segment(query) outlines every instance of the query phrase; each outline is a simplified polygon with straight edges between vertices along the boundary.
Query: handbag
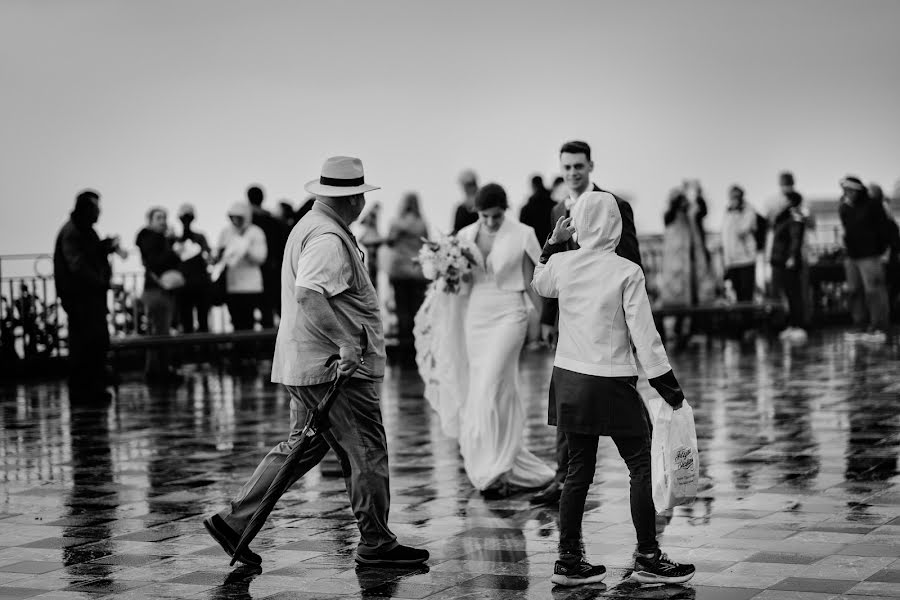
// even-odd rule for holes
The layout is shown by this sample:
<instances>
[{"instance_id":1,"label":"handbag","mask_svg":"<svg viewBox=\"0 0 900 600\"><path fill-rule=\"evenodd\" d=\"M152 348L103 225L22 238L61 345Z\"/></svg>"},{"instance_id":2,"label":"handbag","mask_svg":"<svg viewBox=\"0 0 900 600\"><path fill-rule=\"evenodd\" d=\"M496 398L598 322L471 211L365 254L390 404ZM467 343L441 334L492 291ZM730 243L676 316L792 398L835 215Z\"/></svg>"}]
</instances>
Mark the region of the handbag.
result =
<instances>
[{"instance_id":1,"label":"handbag","mask_svg":"<svg viewBox=\"0 0 900 600\"><path fill-rule=\"evenodd\" d=\"M667 403L662 404L654 424L651 445L651 464L652 496L657 513L692 502L697 495L699 480L699 457L693 412L686 400L680 409L675 410Z\"/></svg>"}]
</instances>

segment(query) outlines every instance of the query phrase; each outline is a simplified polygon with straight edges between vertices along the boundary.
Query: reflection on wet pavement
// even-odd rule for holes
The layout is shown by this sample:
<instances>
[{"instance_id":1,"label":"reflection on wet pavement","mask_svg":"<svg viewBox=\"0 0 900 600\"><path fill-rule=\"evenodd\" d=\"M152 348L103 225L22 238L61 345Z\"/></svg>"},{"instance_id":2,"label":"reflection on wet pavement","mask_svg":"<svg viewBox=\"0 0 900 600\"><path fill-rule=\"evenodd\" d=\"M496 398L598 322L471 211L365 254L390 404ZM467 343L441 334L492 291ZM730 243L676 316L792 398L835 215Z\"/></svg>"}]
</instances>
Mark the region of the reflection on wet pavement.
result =
<instances>
[{"instance_id":1,"label":"reflection on wet pavement","mask_svg":"<svg viewBox=\"0 0 900 600\"><path fill-rule=\"evenodd\" d=\"M630 521L625 468L610 442L604 439L584 522L588 555L610 569L606 583L573 590L550 586L557 534L554 510L530 507L526 495L486 503L467 483L454 441L445 438L421 396L422 383L410 367L391 366L383 386L383 409L392 469L392 526L402 542L426 546L433 554L429 567L410 571L354 568L353 553L358 537L337 463L331 456L288 493L253 546L263 557L263 568L228 568L228 559L202 529L201 517L220 508L245 480L267 449L287 433L289 396L260 377L239 379L198 370L183 387L168 392L127 383L111 406L92 408L70 406L65 388L55 383L8 388L0 391L0 598L166 598L253 599L352 598L582 599L595 598L800 599L900 597L900 350L848 346L838 334L825 334L804 348L785 348L769 341L716 343L672 358L696 415L705 488L694 504L657 517L663 547L674 559L695 562L699 573L688 586L637 586L625 580L635 537ZM553 457L554 431L545 425L546 394L551 358L544 353L526 354L523 387L529 406L528 445L549 461Z\"/></svg>"}]
</instances>

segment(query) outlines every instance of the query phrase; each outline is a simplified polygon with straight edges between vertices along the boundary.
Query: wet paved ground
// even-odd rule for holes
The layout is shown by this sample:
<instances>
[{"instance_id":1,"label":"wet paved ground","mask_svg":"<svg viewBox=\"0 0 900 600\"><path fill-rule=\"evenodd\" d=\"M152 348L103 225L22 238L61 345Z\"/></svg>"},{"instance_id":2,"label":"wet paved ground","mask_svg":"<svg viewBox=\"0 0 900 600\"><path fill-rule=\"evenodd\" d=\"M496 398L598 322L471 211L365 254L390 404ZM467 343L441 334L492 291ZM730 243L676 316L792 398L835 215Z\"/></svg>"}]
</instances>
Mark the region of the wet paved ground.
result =
<instances>
[{"instance_id":1,"label":"wet paved ground","mask_svg":"<svg viewBox=\"0 0 900 600\"><path fill-rule=\"evenodd\" d=\"M434 555L429 568L411 572L354 569L352 551L358 538L336 462L326 461L288 494L253 547L263 555L263 569L229 568L227 558L203 531L200 517L220 508L287 428L288 396L261 378L236 378L196 372L185 386L169 393L127 383L111 407L95 410L70 407L64 389L54 384L3 390L0 406L0 599L153 598L413 598L532 599L641 598L756 599L900 598L900 349L853 347L836 334L824 334L802 349L785 349L778 342L729 343L691 350L673 359L696 413L703 475L710 486L692 506L678 508L671 519L660 518L661 544L675 559L696 562L699 572L689 586L636 588L624 582L635 537L629 520L625 469L611 444L604 442L585 520L588 553L611 569L606 583L577 590L552 589L549 581L557 536L554 511L529 507L526 496L485 503L466 481L454 442L444 438L420 395L421 385L414 371L394 367L383 385L383 407L391 454L394 529L403 542L427 546ZM552 457L553 431L543 424L550 357L534 352L525 356L525 386L532 410L527 443L546 459Z\"/></svg>"}]
</instances>

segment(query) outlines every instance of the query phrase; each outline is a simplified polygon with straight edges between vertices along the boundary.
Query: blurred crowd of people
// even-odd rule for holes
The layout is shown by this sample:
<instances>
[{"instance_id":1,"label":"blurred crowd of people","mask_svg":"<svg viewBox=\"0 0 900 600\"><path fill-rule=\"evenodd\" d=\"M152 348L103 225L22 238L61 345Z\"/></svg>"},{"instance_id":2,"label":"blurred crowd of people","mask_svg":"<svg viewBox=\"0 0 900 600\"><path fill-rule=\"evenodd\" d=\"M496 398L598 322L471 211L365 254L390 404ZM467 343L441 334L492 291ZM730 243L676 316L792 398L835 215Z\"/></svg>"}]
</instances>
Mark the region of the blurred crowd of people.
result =
<instances>
[{"instance_id":1,"label":"blurred crowd of people","mask_svg":"<svg viewBox=\"0 0 900 600\"><path fill-rule=\"evenodd\" d=\"M671 191L664 217L665 228L661 269L659 275L659 303L664 306L697 306L721 300L744 303L768 299L785 302L787 309L787 326L781 333L782 339L800 343L805 342L810 321L809 296L810 237L815 228L815 219L796 188L793 173L783 171L778 178L779 196L769 210L762 212L746 201L744 190L738 185L730 186L728 203L720 230L721 268L713 264L705 227L708 208L699 181L690 181ZM844 267L851 312L855 329L849 336L874 342L885 342L889 325L890 284L896 297L897 266L900 261L900 235L888 201L877 184L865 185L858 177L850 175L840 180L840 198L838 212L843 232ZM680 319L676 324L676 333L682 341L691 335L690 319Z\"/></svg>"},{"instance_id":2,"label":"blurred crowd of people","mask_svg":"<svg viewBox=\"0 0 900 600\"><path fill-rule=\"evenodd\" d=\"M196 208L186 203L175 213L179 226L173 226L166 208L156 205L146 212L146 222L135 239L145 271L141 300L149 334L208 332L210 308L225 305L234 331L276 327L281 301L281 268L285 245L292 227L310 210L315 198L308 198L297 210L289 201L280 201L274 213L263 208L265 193L259 185L248 187L245 199L227 209L227 221L212 243L205 233L195 230ZM705 222L709 212L701 183L691 179L671 191L664 213L661 260L654 285L656 306L692 307L717 302L746 303L768 299L784 301L789 316L782 338L801 343L810 319L805 299L809 285L808 233L815 224L790 172L780 173L777 207L763 212L749 203L740 185L731 186L720 231L718 260L710 250ZM900 251L898 228L881 188L850 175L842 179L839 213L844 232L846 282L855 329L849 336L883 342L889 326L891 299L896 298ZM119 238L100 240L92 228L99 215L99 193L89 190L79 194L72 217L58 236L55 257L56 282L70 323L70 352L77 356L102 354L109 341L105 326L105 294L111 276L107 255L114 251L122 252ZM391 320L388 330L400 345L412 346L414 318L424 300L428 284L416 259L424 240L432 236L416 193L407 193L383 233L380 204L374 202L351 228L364 252L370 276L377 289L382 275L389 285L379 291ZM556 215L566 213L569 195L563 177L556 177L549 189L540 174L531 178L531 193L518 212L519 220L533 229L540 244L550 236ZM475 171L465 170L459 176L462 199L455 207L450 232L456 233L479 219L474 202L480 188ZM177 379L165 348L148 352L145 375L152 380ZM675 320L676 338L683 343L694 332L691 318L683 317ZM529 337L536 344L549 343L535 320ZM76 362L80 374L96 372L96 366Z\"/></svg>"}]
</instances>

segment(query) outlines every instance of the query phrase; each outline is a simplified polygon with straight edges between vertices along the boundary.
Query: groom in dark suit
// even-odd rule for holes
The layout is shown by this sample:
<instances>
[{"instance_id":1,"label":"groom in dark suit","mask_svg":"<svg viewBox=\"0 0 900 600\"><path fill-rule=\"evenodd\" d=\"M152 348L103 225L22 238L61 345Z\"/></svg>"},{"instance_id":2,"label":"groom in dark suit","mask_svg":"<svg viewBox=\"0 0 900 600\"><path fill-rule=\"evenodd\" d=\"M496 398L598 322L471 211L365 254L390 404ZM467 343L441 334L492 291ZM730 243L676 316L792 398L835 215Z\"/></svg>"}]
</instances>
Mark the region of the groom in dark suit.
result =
<instances>
[{"instance_id":1,"label":"groom in dark suit","mask_svg":"<svg viewBox=\"0 0 900 600\"><path fill-rule=\"evenodd\" d=\"M562 145L559 156L562 174L569 193L566 199L555 206L551 214L550 228L552 232L559 219L569 217L572 207L583 194L590 191L604 191L589 179L594 167L591 157L591 147L584 141L569 141ZM616 254L642 267L640 252L634 221L633 210L628 202L613 194L622 217L622 232L620 241L616 249ZM565 436L558 429L557 434L557 470L555 479L549 486L532 498L532 504L553 505L558 504L568 468L568 447ZM544 299L541 318L542 336L545 339L555 338L558 322L558 301L554 299ZM562 243L567 250L578 249L577 242L571 239ZM547 245L557 245L551 234L547 241Z\"/></svg>"}]
</instances>

